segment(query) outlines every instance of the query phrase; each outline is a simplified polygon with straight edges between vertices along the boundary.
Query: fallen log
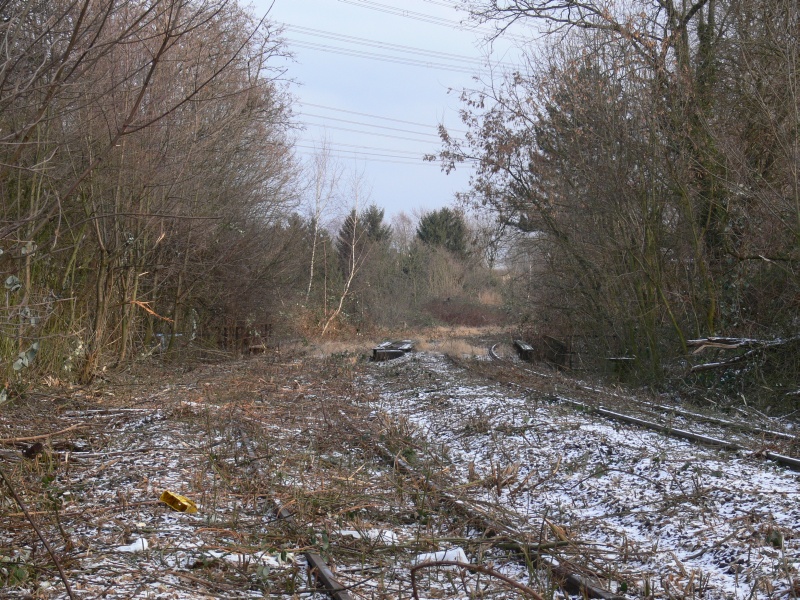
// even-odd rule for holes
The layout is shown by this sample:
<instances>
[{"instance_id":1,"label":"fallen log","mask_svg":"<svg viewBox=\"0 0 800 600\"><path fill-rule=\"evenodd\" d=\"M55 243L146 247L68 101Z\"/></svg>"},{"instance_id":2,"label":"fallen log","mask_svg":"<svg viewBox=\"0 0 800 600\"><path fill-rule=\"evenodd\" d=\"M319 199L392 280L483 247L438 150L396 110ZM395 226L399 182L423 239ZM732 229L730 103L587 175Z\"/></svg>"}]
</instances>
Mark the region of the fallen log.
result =
<instances>
[{"instance_id":1,"label":"fallen log","mask_svg":"<svg viewBox=\"0 0 800 600\"><path fill-rule=\"evenodd\" d=\"M685 345L697 349L692 353L698 353L708 348L734 349L743 348L755 348L759 349L777 347L795 342L800 341L800 336L794 336L787 338L781 338L770 340L765 340L750 338L741 338L712 336L710 337L688 340Z\"/></svg>"},{"instance_id":2,"label":"fallen log","mask_svg":"<svg viewBox=\"0 0 800 600\"><path fill-rule=\"evenodd\" d=\"M772 340L762 340L747 338L711 337L691 340L687 340L687 346L696 348L692 354L697 354L708 348L716 348L728 350L737 349L750 349L746 352L729 359L695 365L689 371L693 373L717 369L724 369L742 362L763 351L775 349L793 343L800 342L800 335L787 338L780 338Z\"/></svg>"}]
</instances>

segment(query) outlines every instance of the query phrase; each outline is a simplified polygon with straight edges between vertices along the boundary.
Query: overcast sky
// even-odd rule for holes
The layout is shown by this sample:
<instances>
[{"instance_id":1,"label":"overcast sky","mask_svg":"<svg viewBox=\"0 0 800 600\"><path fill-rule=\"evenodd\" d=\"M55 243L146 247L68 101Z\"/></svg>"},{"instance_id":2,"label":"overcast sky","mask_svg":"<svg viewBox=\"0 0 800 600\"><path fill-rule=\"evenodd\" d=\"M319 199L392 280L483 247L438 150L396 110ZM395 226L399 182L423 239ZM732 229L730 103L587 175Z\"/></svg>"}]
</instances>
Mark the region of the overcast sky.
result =
<instances>
[{"instance_id":1,"label":"overcast sky","mask_svg":"<svg viewBox=\"0 0 800 600\"><path fill-rule=\"evenodd\" d=\"M284 35L296 59L288 64L287 76L297 82L292 89L297 101L295 110L306 129L298 134L298 155L307 156L326 138L333 153L349 171L363 171L372 202L386 209L387 219L402 211L410 214L416 209L431 210L453 203L454 192L467 189L469 173L465 168L451 175L444 175L437 164L422 162L422 155L440 150L436 126L441 122L454 131L464 131L458 116L460 90L478 86L472 78L482 72L485 79L487 47L482 41L482 34L466 24L466 14L455 9L453 0L275 0L269 19L286 26ZM514 62L515 53L508 42L494 43L493 63ZM271 3L266 0L254 2L255 14L263 15Z\"/></svg>"}]
</instances>

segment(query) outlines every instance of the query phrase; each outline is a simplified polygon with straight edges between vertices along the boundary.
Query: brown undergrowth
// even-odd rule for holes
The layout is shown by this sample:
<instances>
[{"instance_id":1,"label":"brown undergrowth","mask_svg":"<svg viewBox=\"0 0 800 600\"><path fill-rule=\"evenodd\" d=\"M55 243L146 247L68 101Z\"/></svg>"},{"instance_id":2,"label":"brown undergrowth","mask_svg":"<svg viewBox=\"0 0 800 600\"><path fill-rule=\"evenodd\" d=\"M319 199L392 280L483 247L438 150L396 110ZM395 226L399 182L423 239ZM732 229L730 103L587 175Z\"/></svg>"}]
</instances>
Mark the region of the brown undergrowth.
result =
<instances>
[{"instance_id":1,"label":"brown undergrowth","mask_svg":"<svg viewBox=\"0 0 800 600\"><path fill-rule=\"evenodd\" d=\"M311 549L324 557L355 598L409 598L414 555L437 549L442 540L450 540L479 554L491 548L484 538L431 494L423 483L397 473L392 464L374 450L376 440L409 461L427 478L447 483L446 469L430 449L421 450L413 427L368 411L369 393L353 385L362 355L338 348L332 353L309 348L295 348L217 365L151 366L140 371L114 374L86 388L47 388L5 407L0 419L3 466L12 490L26 506L30 520L7 488L0 493L0 590L3 597L54 598L66 595L57 568L62 568L76 598L325 597L308 578L300 553ZM482 590L505 589L501 580L460 571L433 569L417 575L415 584L432 597L452 597ZM196 501L198 514L175 513L157 499L167 489ZM276 519L276 507L286 507L294 516L294 524ZM54 549L53 557L45 551L31 520Z\"/></svg>"}]
</instances>

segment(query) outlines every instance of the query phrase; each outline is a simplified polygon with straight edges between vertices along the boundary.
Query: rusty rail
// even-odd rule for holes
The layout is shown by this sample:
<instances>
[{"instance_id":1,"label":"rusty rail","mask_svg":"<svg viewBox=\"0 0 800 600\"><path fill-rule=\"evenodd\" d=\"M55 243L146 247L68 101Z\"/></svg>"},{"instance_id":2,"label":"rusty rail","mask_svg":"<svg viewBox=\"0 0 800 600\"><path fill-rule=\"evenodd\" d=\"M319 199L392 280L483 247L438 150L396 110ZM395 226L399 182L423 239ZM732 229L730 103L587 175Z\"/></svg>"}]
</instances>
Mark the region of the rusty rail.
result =
<instances>
[{"instance_id":1,"label":"rusty rail","mask_svg":"<svg viewBox=\"0 0 800 600\"><path fill-rule=\"evenodd\" d=\"M742 445L730 441L703 435L657 423L610 410L602 406L594 406L575 400L561 396L551 396L552 399L569 405L582 411L599 415L615 420L635 425L661 433L668 436L687 440L692 442L716 447L735 452L754 452L753 450ZM691 418L706 420L724 427L735 428L767 437L771 436L792 441L800 441L796 436L784 433L758 429L712 417L707 417L693 413L660 405L650 405L632 398L625 398L646 407L669 411ZM800 470L800 459L770 451L764 451L757 453L766 459L796 470ZM489 356L495 361L514 365L498 355L496 351L497 343L489 349ZM579 385L580 389L591 392L602 392L586 385ZM535 375L552 379L552 375L538 373L525 369ZM524 389L530 389L519 384L511 383Z\"/></svg>"},{"instance_id":2,"label":"rusty rail","mask_svg":"<svg viewBox=\"0 0 800 600\"><path fill-rule=\"evenodd\" d=\"M346 587L339 583L323 558L318 554L311 552L304 552L303 555L309 566L309 573L323 584L328 592L334 600L353 600ZM277 512L278 519L297 525L293 516L285 507L281 507Z\"/></svg>"}]
</instances>

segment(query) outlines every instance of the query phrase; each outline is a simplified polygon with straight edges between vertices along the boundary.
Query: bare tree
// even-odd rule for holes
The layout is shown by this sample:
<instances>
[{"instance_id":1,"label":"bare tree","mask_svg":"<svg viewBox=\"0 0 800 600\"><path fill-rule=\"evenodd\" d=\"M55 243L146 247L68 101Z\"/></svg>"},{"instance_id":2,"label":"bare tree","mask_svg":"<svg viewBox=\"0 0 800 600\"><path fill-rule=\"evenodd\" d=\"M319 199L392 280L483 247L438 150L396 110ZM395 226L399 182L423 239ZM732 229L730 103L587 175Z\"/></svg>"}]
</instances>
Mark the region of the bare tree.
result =
<instances>
[{"instance_id":1,"label":"bare tree","mask_svg":"<svg viewBox=\"0 0 800 600\"><path fill-rule=\"evenodd\" d=\"M308 303L314 280L319 238L321 228L328 212L335 204L339 194L339 187L342 174L342 168L336 164L330 153L330 149L326 140L322 140L319 150L313 155L310 166L311 196L308 208L312 235L308 283L305 296L306 303Z\"/></svg>"},{"instance_id":2,"label":"bare tree","mask_svg":"<svg viewBox=\"0 0 800 600\"><path fill-rule=\"evenodd\" d=\"M24 289L5 310L9 319L50 297L48 315L62 321L49 324L50 332L78 337L86 358L82 377L89 379L104 356L125 360L134 344L147 344L159 322L174 341L185 315L204 306L216 312L221 282L208 280L226 264L228 274L238 268L268 269L282 244L270 245L271 233L292 206L295 171L286 132L291 120L286 94L271 61L283 52L278 31L226 1L163 0L125 3L57 0L53 2L11 2L6 5L2 24L4 58L0 65L0 105L3 109L0 202L0 269L7 275L23 275ZM17 346L37 337L43 321L17 332ZM266 260L257 266L248 256L260 245ZM42 351L56 360L55 335Z\"/></svg>"},{"instance_id":3,"label":"bare tree","mask_svg":"<svg viewBox=\"0 0 800 600\"><path fill-rule=\"evenodd\" d=\"M349 193L352 209L345 218L339 234L337 245L343 264L344 280L336 308L327 316L320 335L325 335L330 326L341 313L345 303L351 291L354 280L367 259L370 249L368 242L368 231L360 216L360 207L369 201L369 193L363 173L354 171L351 175L349 183Z\"/></svg>"},{"instance_id":4,"label":"bare tree","mask_svg":"<svg viewBox=\"0 0 800 600\"><path fill-rule=\"evenodd\" d=\"M392 217L391 222L393 233L393 242L398 252L405 253L409 252L416 235L417 222L413 219L405 212L401 211Z\"/></svg>"},{"instance_id":5,"label":"bare tree","mask_svg":"<svg viewBox=\"0 0 800 600\"><path fill-rule=\"evenodd\" d=\"M499 35L519 19L539 24L552 44L529 56L528 65L502 82L464 96L463 118L471 130L463 144L444 133L443 165L447 170L466 160L478 164L466 202L491 208L501 221L527 234L520 244L532 258L537 277L531 278L538 317L569 331L591 332L612 352L635 356L649 377L660 377L662 359L687 353L686 338L724 329L782 332L791 327L791 297L797 293L796 83L798 12L794 3L776 0L753 3L713 0L682 2L675 0L588 2L536 0L478 0L466 2L477 19L497 25Z\"/></svg>"}]
</instances>

